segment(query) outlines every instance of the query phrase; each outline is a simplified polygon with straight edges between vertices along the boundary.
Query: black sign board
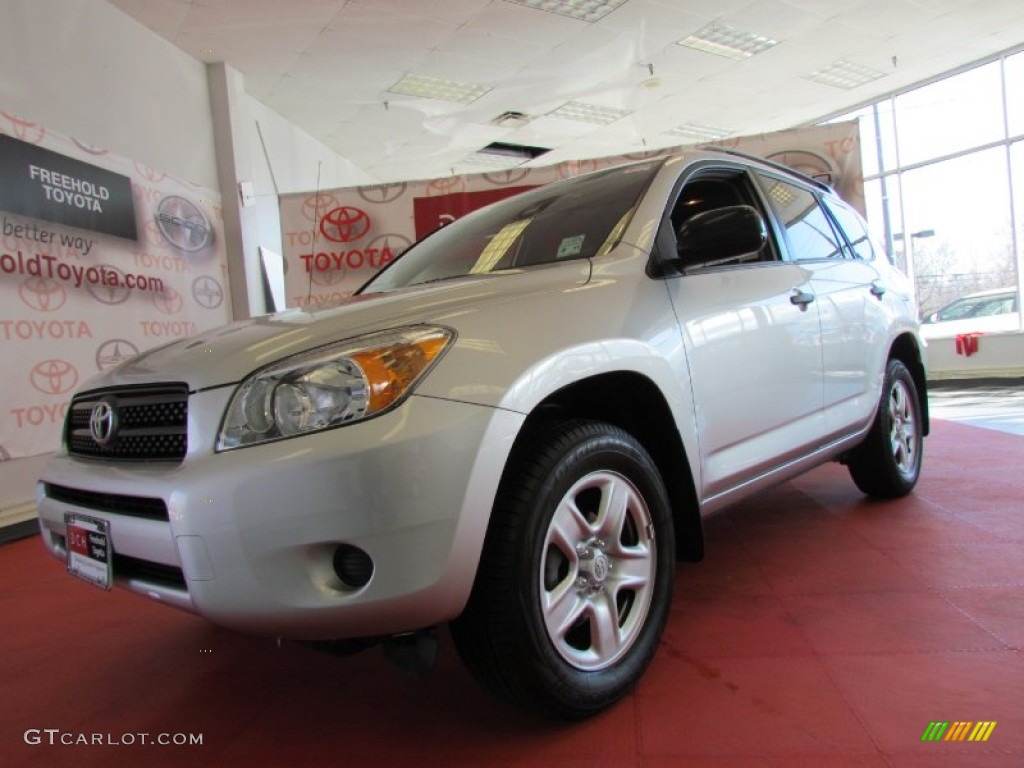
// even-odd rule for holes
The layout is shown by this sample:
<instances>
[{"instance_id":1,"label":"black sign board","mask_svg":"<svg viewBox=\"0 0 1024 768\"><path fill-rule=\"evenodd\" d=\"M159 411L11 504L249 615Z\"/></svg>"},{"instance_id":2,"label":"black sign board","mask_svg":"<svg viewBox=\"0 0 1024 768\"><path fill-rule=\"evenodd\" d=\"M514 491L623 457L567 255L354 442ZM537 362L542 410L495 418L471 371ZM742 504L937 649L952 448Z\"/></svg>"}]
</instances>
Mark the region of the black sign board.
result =
<instances>
[{"instance_id":1,"label":"black sign board","mask_svg":"<svg viewBox=\"0 0 1024 768\"><path fill-rule=\"evenodd\" d=\"M130 178L5 135L0 135L0 209L36 218L134 240L138 240Z\"/></svg>"}]
</instances>

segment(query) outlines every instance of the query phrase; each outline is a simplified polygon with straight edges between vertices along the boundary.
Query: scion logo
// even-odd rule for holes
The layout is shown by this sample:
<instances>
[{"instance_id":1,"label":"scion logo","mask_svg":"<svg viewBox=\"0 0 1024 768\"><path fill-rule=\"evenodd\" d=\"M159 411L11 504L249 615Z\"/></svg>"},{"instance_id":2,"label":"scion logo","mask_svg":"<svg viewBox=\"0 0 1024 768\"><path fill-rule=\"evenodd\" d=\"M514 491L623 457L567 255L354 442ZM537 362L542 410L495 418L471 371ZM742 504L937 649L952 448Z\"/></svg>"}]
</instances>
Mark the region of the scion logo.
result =
<instances>
[{"instance_id":1,"label":"scion logo","mask_svg":"<svg viewBox=\"0 0 1024 768\"><path fill-rule=\"evenodd\" d=\"M165 286L164 292L153 294L152 300L154 305L161 313L170 315L178 313L183 308L183 296L170 286Z\"/></svg>"},{"instance_id":2,"label":"scion logo","mask_svg":"<svg viewBox=\"0 0 1024 768\"><path fill-rule=\"evenodd\" d=\"M377 185L366 187L357 188L357 192L362 199L370 203L386 203L394 201L403 195L407 188L407 182L400 182L400 183Z\"/></svg>"},{"instance_id":3,"label":"scion logo","mask_svg":"<svg viewBox=\"0 0 1024 768\"><path fill-rule=\"evenodd\" d=\"M37 363L30 371L30 383L37 391L44 394L55 395L67 393L75 387L78 381L78 373L76 368L65 360L55 359L48 359Z\"/></svg>"},{"instance_id":4,"label":"scion logo","mask_svg":"<svg viewBox=\"0 0 1024 768\"><path fill-rule=\"evenodd\" d=\"M98 302L109 305L115 305L125 302L131 294L132 288L125 286L126 278L125 273L116 267L106 264L98 266L117 274L117 284L113 285L86 283L86 289Z\"/></svg>"},{"instance_id":5,"label":"scion logo","mask_svg":"<svg viewBox=\"0 0 1024 768\"><path fill-rule=\"evenodd\" d=\"M155 218L161 233L171 245L181 250L192 253L207 247L213 241L213 231L203 212L196 205L186 198L173 195L162 199L157 207Z\"/></svg>"},{"instance_id":6,"label":"scion logo","mask_svg":"<svg viewBox=\"0 0 1024 768\"><path fill-rule=\"evenodd\" d=\"M192 294L196 303L205 308L212 309L219 307L223 302L223 290L219 282L212 277L201 275L194 280L192 284Z\"/></svg>"},{"instance_id":7,"label":"scion logo","mask_svg":"<svg viewBox=\"0 0 1024 768\"><path fill-rule=\"evenodd\" d=\"M324 215L320 222L320 231L327 238L335 242L349 242L357 240L367 234L371 225L368 215L360 209L348 206L340 206L330 211Z\"/></svg>"},{"instance_id":8,"label":"scion logo","mask_svg":"<svg viewBox=\"0 0 1024 768\"><path fill-rule=\"evenodd\" d=\"M97 349L95 356L96 369L102 372L115 367L121 363L138 355L139 349L135 344L125 339L114 338L103 342Z\"/></svg>"},{"instance_id":9,"label":"scion logo","mask_svg":"<svg viewBox=\"0 0 1024 768\"><path fill-rule=\"evenodd\" d=\"M0 113L9 123L11 130L11 135L20 140L39 145L47 133L42 126L9 113L5 112Z\"/></svg>"},{"instance_id":10,"label":"scion logo","mask_svg":"<svg viewBox=\"0 0 1024 768\"><path fill-rule=\"evenodd\" d=\"M303 201L300 210L303 217L311 223L315 223L319 219L321 212L325 212L340 206L338 201L333 195L322 193L307 196Z\"/></svg>"},{"instance_id":11,"label":"scion logo","mask_svg":"<svg viewBox=\"0 0 1024 768\"><path fill-rule=\"evenodd\" d=\"M28 277L19 285L19 295L24 304L30 308L42 312L49 312L59 310L67 300L67 294L64 288L56 280L40 277Z\"/></svg>"},{"instance_id":12,"label":"scion logo","mask_svg":"<svg viewBox=\"0 0 1024 768\"><path fill-rule=\"evenodd\" d=\"M118 425L118 417L116 411L109 401L103 400L96 404L90 413L89 426L91 436L98 445L104 446L112 442L116 436Z\"/></svg>"},{"instance_id":13,"label":"scion logo","mask_svg":"<svg viewBox=\"0 0 1024 768\"><path fill-rule=\"evenodd\" d=\"M511 169L504 171L483 173L484 178L493 184L501 186L510 185L520 181L529 175L531 169Z\"/></svg>"}]
</instances>

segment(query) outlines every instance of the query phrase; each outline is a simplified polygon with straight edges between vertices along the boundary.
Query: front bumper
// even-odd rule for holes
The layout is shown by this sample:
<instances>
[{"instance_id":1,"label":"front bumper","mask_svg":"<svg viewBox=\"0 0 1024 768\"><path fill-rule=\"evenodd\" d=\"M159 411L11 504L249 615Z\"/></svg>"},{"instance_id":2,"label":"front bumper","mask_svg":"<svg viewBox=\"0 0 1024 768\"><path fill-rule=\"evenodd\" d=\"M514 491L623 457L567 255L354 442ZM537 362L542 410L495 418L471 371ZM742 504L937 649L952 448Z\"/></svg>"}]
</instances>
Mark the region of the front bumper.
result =
<instances>
[{"instance_id":1,"label":"front bumper","mask_svg":"<svg viewBox=\"0 0 1024 768\"><path fill-rule=\"evenodd\" d=\"M311 435L219 453L211 451L212 435L197 435L195 425L223 412L232 388L195 393L190 398L189 453L179 466L117 464L58 456L45 469L36 492L44 543L56 557L65 558L65 512L78 512L109 521L113 551L115 584L199 614L217 623L244 631L301 639L324 639L381 635L413 630L453 618L462 610L471 589L494 496L507 455L524 417L513 412L415 395L396 410L375 419ZM340 544L357 547L369 555L375 568L369 582L358 589L346 585L334 571L333 555ZM164 501L166 520L111 510L127 496Z\"/></svg>"}]
</instances>

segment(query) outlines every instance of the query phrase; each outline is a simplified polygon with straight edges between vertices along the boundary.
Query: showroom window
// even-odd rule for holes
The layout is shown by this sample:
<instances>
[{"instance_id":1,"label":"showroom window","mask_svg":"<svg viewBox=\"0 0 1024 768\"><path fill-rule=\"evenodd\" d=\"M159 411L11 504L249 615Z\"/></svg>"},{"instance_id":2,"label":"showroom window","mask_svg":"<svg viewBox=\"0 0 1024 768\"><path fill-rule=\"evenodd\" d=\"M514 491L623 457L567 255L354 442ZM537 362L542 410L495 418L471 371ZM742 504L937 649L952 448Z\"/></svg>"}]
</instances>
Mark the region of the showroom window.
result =
<instances>
[{"instance_id":1,"label":"showroom window","mask_svg":"<svg viewBox=\"0 0 1024 768\"><path fill-rule=\"evenodd\" d=\"M835 119L860 121L866 215L873 234L885 244L895 263L914 279L922 317L960 297L978 291L1017 286L1024 246L1024 100L1024 54L1021 50L917 88L909 89Z\"/></svg>"}]
</instances>

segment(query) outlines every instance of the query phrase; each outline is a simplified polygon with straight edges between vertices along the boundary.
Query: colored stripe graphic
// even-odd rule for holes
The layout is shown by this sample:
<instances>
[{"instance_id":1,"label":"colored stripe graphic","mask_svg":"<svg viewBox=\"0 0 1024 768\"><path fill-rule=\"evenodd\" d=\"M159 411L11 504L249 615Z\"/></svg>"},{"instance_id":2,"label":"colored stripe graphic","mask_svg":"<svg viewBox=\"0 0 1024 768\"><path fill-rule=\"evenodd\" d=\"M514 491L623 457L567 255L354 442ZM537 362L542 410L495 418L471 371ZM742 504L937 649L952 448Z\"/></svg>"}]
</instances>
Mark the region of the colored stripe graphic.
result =
<instances>
[{"instance_id":1,"label":"colored stripe graphic","mask_svg":"<svg viewBox=\"0 0 1024 768\"><path fill-rule=\"evenodd\" d=\"M958 721L957 722L953 722L950 729L945 736L944 741L962 741L966 736L968 731L973 724L971 721Z\"/></svg>"},{"instance_id":2,"label":"colored stripe graphic","mask_svg":"<svg viewBox=\"0 0 1024 768\"><path fill-rule=\"evenodd\" d=\"M991 735L997 723L996 721L979 721L975 722L969 721L931 721L926 728L920 741L971 741L980 742L987 741Z\"/></svg>"},{"instance_id":3,"label":"colored stripe graphic","mask_svg":"<svg viewBox=\"0 0 1024 768\"><path fill-rule=\"evenodd\" d=\"M978 723L969 737L968 741L987 741L993 730L996 724L996 721L983 721Z\"/></svg>"}]
</instances>

